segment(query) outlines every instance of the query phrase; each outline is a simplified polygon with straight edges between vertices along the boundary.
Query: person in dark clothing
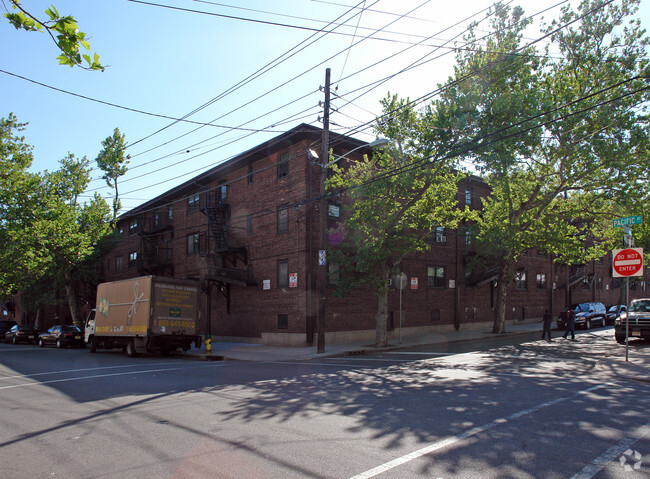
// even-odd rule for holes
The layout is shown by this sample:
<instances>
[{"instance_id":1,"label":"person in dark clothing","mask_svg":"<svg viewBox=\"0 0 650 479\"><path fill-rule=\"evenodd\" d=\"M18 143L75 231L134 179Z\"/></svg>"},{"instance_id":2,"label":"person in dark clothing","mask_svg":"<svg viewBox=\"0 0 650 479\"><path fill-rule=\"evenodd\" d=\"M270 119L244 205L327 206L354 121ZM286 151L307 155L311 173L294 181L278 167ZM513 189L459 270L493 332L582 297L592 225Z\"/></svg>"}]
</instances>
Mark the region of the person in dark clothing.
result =
<instances>
[{"instance_id":1,"label":"person in dark clothing","mask_svg":"<svg viewBox=\"0 0 650 479\"><path fill-rule=\"evenodd\" d=\"M563 337L565 339L567 339L567 337L570 331L571 336L571 340L575 341L575 311L573 310L569 310L567 314L567 319L565 331Z\"/></svg>"},{"instance_id":2,"label":"person in dark clothing","mask_svg":"<svg viewBox=\"0 0 650 479\"><path fill-rule=\"evenodd\" d=\"M552 315L548 312L550 311L546 310L543 316L543 329L542 340L544 340L548 334L548 338L547 341L551 343L551 335Z\"/></svg>"}]
</instances>

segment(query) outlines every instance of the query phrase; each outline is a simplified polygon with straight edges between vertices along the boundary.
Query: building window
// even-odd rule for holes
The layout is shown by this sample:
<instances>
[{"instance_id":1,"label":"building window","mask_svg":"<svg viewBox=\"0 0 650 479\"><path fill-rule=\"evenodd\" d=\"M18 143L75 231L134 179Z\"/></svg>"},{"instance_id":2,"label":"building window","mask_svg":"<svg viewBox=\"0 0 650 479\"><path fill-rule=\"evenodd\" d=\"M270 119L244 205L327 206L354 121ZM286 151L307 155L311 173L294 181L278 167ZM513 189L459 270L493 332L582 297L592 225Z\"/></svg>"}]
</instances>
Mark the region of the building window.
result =
<instances>
[{"instance_id":1,"label":"building window","mask_svg":"<svg viewBox=\"0 0 650 479\"><path fill-rule=\"evenodd\" d=\"M439 266L432 266L427 268L427 284L429 288L439 288L444 287L445 283L445 267Z\"/></svg>"},{"instance_id":2,"label":"building window","mask_svg":"<svg viewBox=\"0 0 650 479\"><path fill-rule=\"evenodd\" d=\"M432 323L435 322L439 322L440 320L440 310L438 309L434 309L436 310L431 310L430 319Z\"/></svg>"},{"instance_id":3,"label":"building window","mask_svg":"<svg viewBox=\"0 0 650 479\"><path fill-rule=\"evenodd\" d=\"M540 289L546 289L547 287L547 278L545 273L538 273L536 276L536 280L537 288Z\"/></svg>"},{"instance_id":4,"label":"building window","mask_svg":"<svg viewBox=\"0 0 650 479\"><path fill-rule=\"evenodd\" d=\"M115 271L117 272L121 272L123 269L123 257L121 256L119 256L115 258Z\"/></svg>"},{"instance_id":5,"label":"building window","mask_svg":"<svg viewBox=\"0 0 650 479\"><path fill-rule=\"evenodd\" d=\"M219 201L222 203L226 202L227 198L227 184L223 184L219 186L217 191L219 196Z\"/></svg>"},{"instance_id":6,"label":"building window","mask_svg":"<svg viewBox=\"0 0 650 479\"><path fill-rule=\"evenodd\" d=\"M603 290L603 282L601 277L597 277L595 280L595 286L596 290L601 291Z\"/></svg>"},{"instance_id":7,"label":"building window","mask_svg":"<svg viewBox=\"0 0 650 479\"><path fill-rule=\"evenodd\" d=\"M247 219L247 231L249 235L252 235L253 233L253 215L249 215Z\"/></svg>"},{"instance_id":8,"label":"building window","mask_svg":"<svg viewBox=\"0 0 650 479\"><path fill-rule=\"evenodd\" d=\"M278 210L278 223L277 230L280 234L288 232L289 220L289 211L288 207L279 207Z\"/></svg>"},{"instance_id":9,"label":"building window","mask_svg":"<svg viewBox=\"0 0 650 479\"><path fill-rule=\"evenodd\" d=\"M247 180L249 185L252 184L253 184L253 178L254 170L252 165L248 167L248 180Z\"/></svg>"},{"instance_id":10,"label":"building window","mask_svg":"<svg viewBox=\"0 0 650 479\"><path fill-rule=\"evenodd\" d=\"M289 173L289 152L284 152L278 156L278 164L277 168L278 178L286 177Z\"/></svg>"},{"instance_id":11,"label":"building window","mask_svg":"<svg viewBox=\"0 0 650 479\"><path fill-rule=\"evenodd\" d=\"M278 314L277 317L277 328L280 329L288 329L288 314Z\"/></svg>"},{"instance_id":12,"label":"building window","mask_svg":"<svg viewBox=\"0 0 650 479\"><path fill-rule=\"evenodd\" d=\"M466 247L467 246L471 246L472 242L471 230L469 228L465 228L464 233L464 238Z\"/></svg>"},{"instance_id":13,"label":"building window","mask_svg":"<svg viewBox=\"0 0 650 479\"><path fill-rule=\"evenodd\" d=\"M200 247L200 233L194 233L187 236L187 254L190 255L198 254Z\"/></svg>"},{"instance_id":14,"label":"building window","mask_svg":"<svg viewBox=\"0 0 650 479\"><path fill-rule=\"evenodd\" d=\"M129 268L133 267L136 265L137 261L137 256L138 256L137 252L131 252L129 255L129 259L128 264Z\"/></svg>"},{"instance_id":15,"label":"building window","mask_svg":"<svg viewBox=\"0 0 650 479\"><path fill-rule=\"evenodd\" d=\"M133 219L129 222L129 235L131 236L137 234L138 230L138 222L137 218Z\"/></svg>"},{"instance_id":16,"label":"building window","mask_svg":"<svg viewBox=\"0 0 650 479\"><path fill-rule=\"evenodd\" d=\"M467 189L465 191L465 204L471 207L472 205L472 194L471 190Z\"/></svg>"},{"instance_id":17,"label":"building window","mask_svg":"<svg viewBox=\"0 0 650 479\"><path fill-rule=\"evenodd\" d=\"M170 207L168 210L168 219L171 224L173 217L173 209Z\"/></svg>"},{"instance_id":18,"label":"building window","mask_svg":"<svg viewBox=\"0 0 650 479\"><path fill-rule=\"evenodd\" d=\"M331 284L338 284L340 280L340 271L339 264L337 263L331 262L329 263L328 264L328 283Z\"/></svg>"},{"instance_id":19,"label":"building window","mask_svg":"<svg viewBox=\"0 0 650 479\"><path fill-rule=\"evenodd\" d=\"M515 283L516 289L521 290L526 290L527 288L527 281L526 272L524 271L518 271L515 275Z\"/></svg>"},{"instance_id":20,"label":"building window","mask_svg":"<svg viewBox=\"0 0 650 479\"><path fill-rule=\"evenodd\" d=\"M189 213L190 212L197 211L200 207L200 201L201 195L199 192L188 197L187 204Z\"/></svg>"},{"instance_id":21,"label":"building window","mask_svg":"<svg viewBox=\"0 0 650 479\"><path fill-rule=\"evenodd\" d=\"M160 215L157 211L156 213L154 213L153 221L154 223L154 227L159 227L160 225Z\"/></svg>"},{"instance_id":22,"label":"building window","mask_svg":"<svg viewBox=\"0 0 650 479\"><path fill-rule=\"evenodd\" d=\"M446 239L444 227L443 228L439 226L435 228L434 233L434 239L436 243L446 243L447 237Z\"/></svg>"},{"instance_id":23,"label":"building window","mask_svg":"<svg viewBox=\"0 0 650 479\"><path fill-rule=\"evenodd\" d=\"M278 288L288 288L289 284L288 260L279 260L277 266L277 274Z\"/></svg>"},{"instance_id":24,"label":"building window","mask_svg":"<svg viewBox=\"0 0 650 479\"><path fill-rule=\"evenodd\" d=\"M172 240L165 240L166 255L166 259L171 260L173 256L172 244Z\"/></svg>"}]
</instances>

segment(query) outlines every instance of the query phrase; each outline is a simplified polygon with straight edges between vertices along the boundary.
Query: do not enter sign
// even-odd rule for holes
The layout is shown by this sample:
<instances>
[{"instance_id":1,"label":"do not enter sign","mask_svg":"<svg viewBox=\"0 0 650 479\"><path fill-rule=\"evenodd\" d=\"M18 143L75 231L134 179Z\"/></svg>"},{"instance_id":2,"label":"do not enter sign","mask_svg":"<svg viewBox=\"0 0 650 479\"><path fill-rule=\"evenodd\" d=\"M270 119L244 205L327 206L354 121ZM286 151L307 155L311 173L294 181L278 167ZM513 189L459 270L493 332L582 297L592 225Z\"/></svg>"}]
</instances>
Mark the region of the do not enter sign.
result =
<instances>
[{"instance_id":1,"label":"do not enter sign","mask_svg":"<svg viewBox=\"0 0 650 479\"><path fill-rule=\"evenodd\" d=\"M643 248L627 248L629 249L615 250L613 252L613 277L626 277L643 275Z\"/></svg>"}]
</instances>

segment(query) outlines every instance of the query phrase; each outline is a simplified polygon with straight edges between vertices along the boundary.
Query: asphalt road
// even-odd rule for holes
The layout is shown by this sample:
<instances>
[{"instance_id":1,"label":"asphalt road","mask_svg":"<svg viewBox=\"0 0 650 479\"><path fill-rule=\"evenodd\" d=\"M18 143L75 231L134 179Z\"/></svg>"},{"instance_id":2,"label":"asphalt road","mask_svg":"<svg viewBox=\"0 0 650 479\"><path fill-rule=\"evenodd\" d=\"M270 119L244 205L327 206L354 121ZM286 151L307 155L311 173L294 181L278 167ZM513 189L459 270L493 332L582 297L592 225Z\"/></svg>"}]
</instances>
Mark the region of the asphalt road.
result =
<instances>
[{"instance_id":1,"label":"asphalt road","mask_svg":"<svg viewBox=\"0 0 650 479\"><path fill-rule=\"evenodd\" d=\"M625 352L613 339L611 328L580 333L576 342L559 339L549 343L519 337L496 343L467 343L386 354L295 362L204 362L182 357L129 358L117 351L92 354L87 350L64 350L0 344L0 465L2 478L370 478L625 478L648 477L650 470L650 421L647 408L650 384L620 377L608 359ZM634 343L631 354L644 352L648 343Z\"/></svg>"}]
</instances>

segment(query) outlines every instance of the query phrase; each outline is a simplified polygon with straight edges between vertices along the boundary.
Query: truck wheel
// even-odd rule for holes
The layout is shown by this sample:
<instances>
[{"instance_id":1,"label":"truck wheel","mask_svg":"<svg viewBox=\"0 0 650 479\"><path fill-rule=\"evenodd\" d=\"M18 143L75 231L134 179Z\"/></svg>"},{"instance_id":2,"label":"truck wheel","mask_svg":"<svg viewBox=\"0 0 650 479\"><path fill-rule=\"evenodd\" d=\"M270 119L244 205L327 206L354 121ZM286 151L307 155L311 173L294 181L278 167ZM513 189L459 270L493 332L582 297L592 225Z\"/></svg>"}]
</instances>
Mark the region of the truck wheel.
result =
<instances>
[{"instance_id":1,"label":"truck wheel","mask_svg":"<svg viewBox=\"0 0 650 479\"><path fill-rule=\"evenodd\" d=\"M92 338L90 344L90 352L92 353L96 353L97 349L97 342L95 338Z\"/></svg>"},{"instance_id":2,"label":"truck wheel","mask_svg":"<svg viewBox=\"0 0 650 479\"><path fill-rule=\"evenodd\" d=\"M126 346L126 354L130 357L137 357L138 355L137 350L136 352L135 346L133 341L130 341Z\"/></svg>"}]
</instances>

